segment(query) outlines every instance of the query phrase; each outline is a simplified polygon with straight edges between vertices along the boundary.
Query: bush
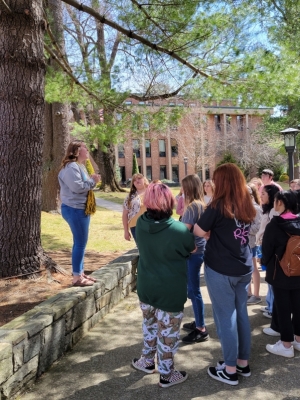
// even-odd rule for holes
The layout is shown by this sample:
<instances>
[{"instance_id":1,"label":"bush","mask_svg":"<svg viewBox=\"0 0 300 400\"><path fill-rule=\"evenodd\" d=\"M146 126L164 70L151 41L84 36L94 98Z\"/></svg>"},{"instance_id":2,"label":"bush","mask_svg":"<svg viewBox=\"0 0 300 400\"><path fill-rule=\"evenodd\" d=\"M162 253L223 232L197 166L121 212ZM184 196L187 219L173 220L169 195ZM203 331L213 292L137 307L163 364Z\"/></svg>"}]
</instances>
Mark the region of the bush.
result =
<instances>
[{"instance_id":1,"label":"bush","mask_svg":"<svg viewBox=\"0 0 300 400\"><path fill-rule=\"evenodd\" d=\"M281 182L289 181L289 176L286 174L284 173L280 175L279 180Z\"/></svg>"}]
</instances>

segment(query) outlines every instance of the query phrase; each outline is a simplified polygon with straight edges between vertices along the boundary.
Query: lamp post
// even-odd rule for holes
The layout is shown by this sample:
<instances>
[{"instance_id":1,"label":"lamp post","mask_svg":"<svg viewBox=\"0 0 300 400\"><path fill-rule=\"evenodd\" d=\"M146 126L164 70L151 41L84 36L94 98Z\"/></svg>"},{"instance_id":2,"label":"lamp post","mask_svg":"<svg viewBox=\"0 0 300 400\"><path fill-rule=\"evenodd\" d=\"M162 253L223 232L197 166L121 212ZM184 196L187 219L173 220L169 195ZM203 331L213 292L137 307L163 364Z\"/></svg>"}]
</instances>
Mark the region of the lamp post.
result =
<instances>
[{"instance_id":1,"label":"lamp post","mask_svg":"<svg viewBox=\"0 0 300 400\"><path fill-rule=\"evenodd\" d=\"M296 135L298 134L299 130L300 129L292 128L288 128L280 132L284 137L285 150L287 151L288 155L289 175L289 181L293 180L294 178L294 163L293 154L295 150L296 146Z\"/></svg>"},{"instance_id":2,"label":"lamp post","mask_svg":"<svg viewBox=\"0 0 300 400\"><path fill-rule=\"evenodd\" d=\"M185 176L187 176L187 165L188 159L189 158L185 157L182 159L184 160L185 170Z\"/></svg>"}]
</instances>

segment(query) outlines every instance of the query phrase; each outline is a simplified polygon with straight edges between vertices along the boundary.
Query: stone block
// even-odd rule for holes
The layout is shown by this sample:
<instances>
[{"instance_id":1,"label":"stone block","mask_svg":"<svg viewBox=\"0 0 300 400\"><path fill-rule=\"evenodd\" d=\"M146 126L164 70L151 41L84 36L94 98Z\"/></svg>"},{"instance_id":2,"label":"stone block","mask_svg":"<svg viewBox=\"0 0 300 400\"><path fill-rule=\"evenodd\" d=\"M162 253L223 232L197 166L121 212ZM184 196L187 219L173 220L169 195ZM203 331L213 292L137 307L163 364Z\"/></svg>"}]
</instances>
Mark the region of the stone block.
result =
<instances>
[{"instance_id":1,"label":"stone block","mask_svg":"<svg viewBox=\"0 0 300 400\"><path fill-rule=\"evenodd\" d=\"M120 287L121 285L122 289L124 289L129 285L131 284L134 279L134 277L130 274L129 274L125 276L124 275L123 279L120 280L119 285Z\"/></svg>"},{"instance_id":2,"label":"stone block","mask_svg":"<svg viewBox=\"0 0 300 400\"><path fill-rule=\"evenodd\" d=\"M19 392L28 382L35 379L37 371L38 365L38 356L36 356L27 363L22 366L18 371L11 376L6 381L2 386L3 395L8 398L11 398L12 395Z\"/></svg>"},{"instance_id":3,"label":"stone block","mask_svg":"<svg viewBox=\"0 0 300 400\"><path fill-rule=\"evenodd\" d=\"M9 343L0 343L0 384L1 384L7 380L13 373L13 364L12 349L12 345Z\"/></svg>"},{"instance_id":4,"label":"stone block","mask_svg":"<svg viewBox=\"0 0 300 400\"><path fill-rule=\"evenodd\" d=\"M15 330L4 330L0 329L0 343L11 343L12 345L16 345L28 337L27 331Z\"/></svg>"},{"instance_id":5,"label":"stone block","mask_svg":"<svg viewBox=\"0 0 300 400\"><path fill-rule=\"evenodd\" d=\"M26 363L31 359L37 355L38 355L41 349L41 335L43 334L37 334L25 342L24 349L24 363Z\"/></svg>"},{"instance_id":6,"label":"stone block","mask_svg":"<svg viewBox=\"0 0 300 400\"><path fill-rule=\"evenodd\" d=\"M72 333L72 346L73 346L84 336L88 333L91 328L92 324L92 320L90 317L90 319L86 321Z\"/></svg>"},{"instance_id":7,"label":"stone block","mask_svg":"<svg viewBox=\"0 0 300 400\"><path fill-rule=\"evenodd\" d=\"M64 316L66 322L65 331L66 329L65 333L67 334L71 332L73 317L74 312L74 308L73 308L67 312Z\"/></svg>"},{"instance_id":8,"label":"stone block","mask_svg":"<svg viewBox=\"0 0 300 400\"><path fill-rule=\"evenodd\" d=\"M101 278L105 283L105 290L107 291L111 290L116 286L118 285L118 277L116 271L109 271L111 272L107 272L102 275Z\"/></svg>"},{"instance_id":9,"label":"stone block","mask_svg":"<svg viewBox=\"0 0 300 400\"><path fill-rule=\"evenodd\" d=\"M72 347L72 333L68 333L70 334L65 335L65 341L64 352L66 352L72 349L73 345Z\"/></svg>"},{"instance_id":10,"label":"stone block","mask_svg":"<svg viewBox=\"0 0 300 400\"><path fill-rule=\"evenodd\" d=\"M96 308L94 296L90 296L90 297L85 300L85 301L80 303L75 306L72 318L71 327L72 332L75 328L76 328L81 325L87 320L96 312Z\"/></svg>"},{"instance_id":11,"label":"stone block","mask_svg":"<svg viewBox=\"0 0 300 400\"><path fill-rule=\"evenodd\" d=\"M20 328L20 329L28 331L27 332L29 337L31 337L42 331L44 328L52 324L53 318L52 314L48 314L38 313L33 317L26 321Z\"/></svg>"},{"instance_id":12,"label":"stone block","mask_svg":"<svg viewBox=\"0 0 300 400\"><path fill-rule=\"evenodd\" d=\"M25 340L21 342L13 347L13 366L14 372L15 372L21 368L24 362L24 344Z\"/></svg>"},{"instance_id":13,"label":"stone block","mask_svg":"<svg viewBox=\"0 0 300 400\"><path fill-rule=\"evenodd\" d=\"M46 328L43 333L42 346L40 356L40 362L38 370L38 377L47 369L63 354L65 346L65 320L66 319L62 318Z\"/></svg>"},{"instance_id":14,"label":"stone block","mask_svg":"<svg viewBox=\"0 0 300 400\"><path fill-rule=\"evenodd\" d=\"M104 294L105 290L105 282L103 281L99 282L96 283L97 287L96 290L94 294L96 300L97 299L99 298Z\"/></svg>"}]
</instances>

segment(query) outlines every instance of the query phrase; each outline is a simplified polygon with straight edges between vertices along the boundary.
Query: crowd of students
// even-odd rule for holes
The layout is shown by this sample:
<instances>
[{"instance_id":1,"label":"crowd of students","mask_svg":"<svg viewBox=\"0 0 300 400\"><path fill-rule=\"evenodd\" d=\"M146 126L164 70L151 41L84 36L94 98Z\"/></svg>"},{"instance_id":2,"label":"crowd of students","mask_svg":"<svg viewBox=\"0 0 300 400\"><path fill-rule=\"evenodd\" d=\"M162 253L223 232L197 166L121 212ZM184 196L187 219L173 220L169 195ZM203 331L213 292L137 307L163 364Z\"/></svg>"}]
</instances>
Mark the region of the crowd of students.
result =
<instances>
[{"instance_id":1,"label":"crowd of students","mask_svg":"<svg viewBox=\"0 0 300 400\"><path fill-rule=\"evenodd\" d=\"M159 181L149 183L142 174L134 174L130 191L124 202L123 219L125 240L135 239L140 254L138 266L137 289L143 316L143 347L141 357L132 360L133 367L146 373L154 373L157 369L160 375L159 385L164 388L184 382L188 376L187 372L175 370L174 355L178 349L184 306L188 296L191 300L196 321L183 324L183 329L189 333L181 339L183 343L192 344L209 340L209 335L205 322L205 309L200 288L200 269L203 264L206 284L212 305L214 319L223 354L223 360L208 368L208 375L213 379L232 385L238 385L238 375L249 377L251 373L249 365L251 342L251 333L247 310L248 305L259 304L262 300L259 293L260 277L257 260L260 256L261 269L266 269L266 280L268 284L267 305L260 308L265 316L271 319L271 326L262 330L265 334L281 338L274 344L268 344L265 350L278 356L293 357L295 350L300 352L300 276L286 276L279 263L284 254L288 239L291 235L300 236L300 179L290 181L290 191L284 191L273 179L273 172L268 169L262 171L261 179L255 177L247 184L241 171L236 165L228 163L220 166L215 170L212 181L206 180L203 185L197 175L188 175L182 181L182 189L176 201L180 222L172 218L175 200L168 186ZM100 179L98 174L89 175L85 167L88 151L84 142L80 140L73 140L69 145L61 166L59 177L62 215L69 225L73 236L72 262L73 286L92 286L96 280L84 273L84 254L88 236L92 200L91 191Z\"/></svg>"},{"instance_id":2,"label":"crowd of students","mask_svg":"<svg viewBox=\"0 0 300 400\"><path fill-rule=\"evenodd\" d=\"M146 373L160 372L159 385L165 388L184 382L188 376L187 372L175 370L174 356L178 349L184 307L187 297L191 299L195 320L184 324L182 328L189 333L181 339L183 343L190 344L210 340L205 323L205 309L200 288L200 269L203 264L205 280L212 305L214 319L223 354L223 360L208 368L208 375L212 378L230 385L238 385L238 376L250 377L251 373L249 363L251 344L251 332L247 309L248 305L259 304L262 300L259 294L260 276L257 261L257 249L262 255L260 268L265 268L268 287L267 305L260 308L271 321L271 327L263 329L265 334L281 337L277 343L265 346L268 352L285 357L294 357L294 350L300 351L300 277L286 277L278 263L284 253L289 235L300 235L299 202L297 192L292 190L285 191L273 181L273 172L267 169L262 172L261 179L255 178L247 184L242 173L236 165L228 163L220 166L215 170L212 181L206 181L203 186L197 175L188 175L183 180L180 194L177 198L177 204L181 203L181 222L172 218L175 200L169 188L161 182L151 183L143 191L143 207L147 210L136 219L135 238L139 252L137 291L143 316L143 347L141 356L132 360L133 367ZM124 213L129 214L130 195L124 203ZM129 240L127 219L124 225L125 239Z\"/></svg>"}]
</instances>

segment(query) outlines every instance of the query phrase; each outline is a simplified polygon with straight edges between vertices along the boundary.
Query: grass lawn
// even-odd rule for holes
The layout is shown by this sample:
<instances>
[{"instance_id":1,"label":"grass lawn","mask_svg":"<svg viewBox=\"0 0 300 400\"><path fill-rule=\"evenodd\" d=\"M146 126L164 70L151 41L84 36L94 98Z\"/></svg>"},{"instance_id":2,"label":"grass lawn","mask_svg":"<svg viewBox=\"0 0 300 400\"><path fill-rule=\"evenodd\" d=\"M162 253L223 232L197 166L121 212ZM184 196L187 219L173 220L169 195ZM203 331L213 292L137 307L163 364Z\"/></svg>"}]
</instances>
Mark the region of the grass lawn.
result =
<instances>
[{"instance_id":1,"label":"grass lawn","mask_svg":"<svg viewBox=\"0 0 300 400\"><path fill-rule=\"evenodd\" d=\"M88 243L86 249L101 252L127 251L135 247L134 241L126 241L123 236L122 213L111 211L97 206L97 212L91 218ZM69 227L61 215L42 212L41 221L41 228L42 244L45 251L71 250L72 245L72 235Z\"/></svg>"}]
</instances>

